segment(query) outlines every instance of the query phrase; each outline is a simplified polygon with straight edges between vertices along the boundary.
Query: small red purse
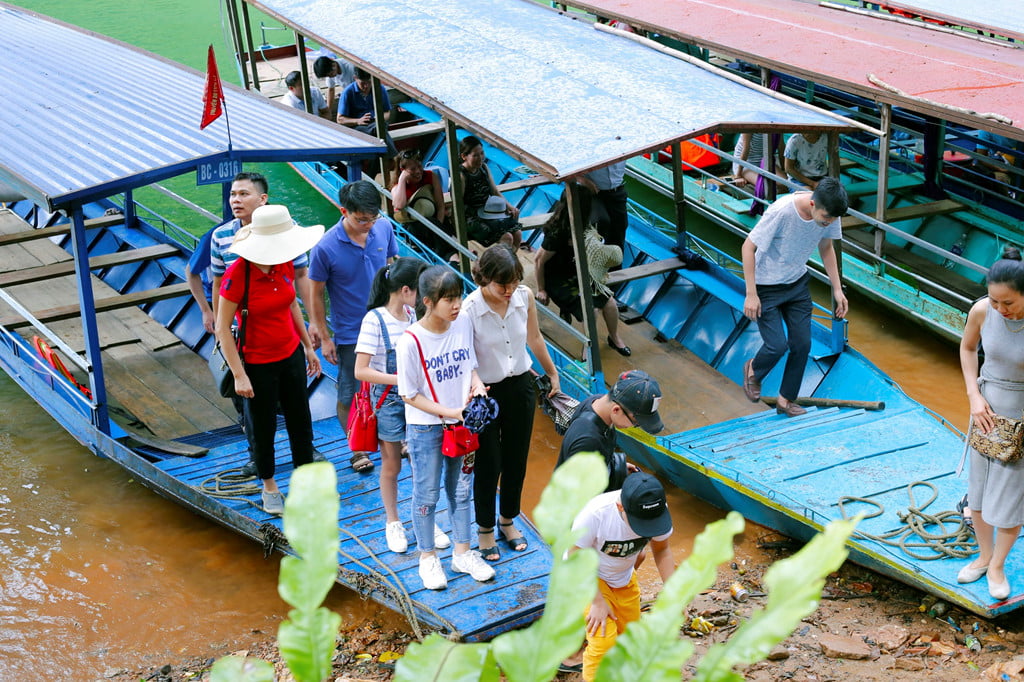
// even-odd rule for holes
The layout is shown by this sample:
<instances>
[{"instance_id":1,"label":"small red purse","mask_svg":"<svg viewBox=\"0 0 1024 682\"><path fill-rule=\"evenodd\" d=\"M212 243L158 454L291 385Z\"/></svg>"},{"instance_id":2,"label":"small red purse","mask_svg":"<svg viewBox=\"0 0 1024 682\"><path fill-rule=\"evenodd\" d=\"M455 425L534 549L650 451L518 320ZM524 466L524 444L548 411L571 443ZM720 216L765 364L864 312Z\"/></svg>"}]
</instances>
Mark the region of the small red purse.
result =
<instances>
[{"instance_id":1,"label":"small red purse","mask_svg":"<svg viewBox=\"0 0 1024 682\"><path fill-rule=\"evenodd\" d=\"M461 457L477 451L479 447L479 439L478 434L471 432L464 424L445 424L442 418L442 424L444 428L442 440L442 454L448 457ZM432 383L419 340L412 332L406 332L415 340L426 379L434 401L438 402L437 396Z\"/></svg>"}]
</instances>

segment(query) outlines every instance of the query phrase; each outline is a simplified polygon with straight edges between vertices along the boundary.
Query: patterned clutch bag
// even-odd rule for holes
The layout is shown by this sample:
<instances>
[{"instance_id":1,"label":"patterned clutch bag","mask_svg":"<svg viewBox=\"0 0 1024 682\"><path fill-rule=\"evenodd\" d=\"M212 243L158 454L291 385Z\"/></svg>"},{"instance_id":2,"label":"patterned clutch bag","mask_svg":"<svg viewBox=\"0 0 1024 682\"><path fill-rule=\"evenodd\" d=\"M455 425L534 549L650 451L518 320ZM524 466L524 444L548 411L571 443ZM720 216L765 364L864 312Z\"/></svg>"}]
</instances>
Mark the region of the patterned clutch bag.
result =
<instances>
[{"instance_id":1,"label":"patterned clutch bag","mask_svg":"<svg viewBox=\"0 0 1024 682\"><path fill-rule=\"evenodd\" d=\"M993 414L994 428L987 433L982 433L972 422L968 435L968 444L982 455L1006 463L1016 462L1024 456L1024 421Z\"/></svg>"}]
</instances>

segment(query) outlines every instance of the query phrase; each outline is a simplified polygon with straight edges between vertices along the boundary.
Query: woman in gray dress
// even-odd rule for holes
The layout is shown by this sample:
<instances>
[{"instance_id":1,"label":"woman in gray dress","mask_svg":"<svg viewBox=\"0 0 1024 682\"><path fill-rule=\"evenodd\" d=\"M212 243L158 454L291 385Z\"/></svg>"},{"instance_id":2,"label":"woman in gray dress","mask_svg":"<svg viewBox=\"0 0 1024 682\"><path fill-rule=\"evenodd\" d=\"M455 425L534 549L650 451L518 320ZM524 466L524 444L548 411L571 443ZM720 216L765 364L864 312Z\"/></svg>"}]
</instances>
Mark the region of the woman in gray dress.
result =
<instances>
[{"instance_id":1,"label":"woman in gray dress","mask_svg":"<svg viewBox=\"0 0 1024 682\"><path fill-rule=\"evenodd\" d=\"M975 303L969 312L960 348L960 358L974 427L986 433L993 428L993 414L1021 420L1024 404L1024 263L1017 248L1006 247L1002 258L991 267L987 277L988 296ZM986 457L971 448L968 495L980 551L977 558L959 571L959 583L975 582L987 573L989 592L993 599L1004 600L1012 593L1005 571L1005 561L1024 524L1024 459L1008 465ZM985 361L979 372L978 349L984 339Z\"/></svg>"}]
</instances>

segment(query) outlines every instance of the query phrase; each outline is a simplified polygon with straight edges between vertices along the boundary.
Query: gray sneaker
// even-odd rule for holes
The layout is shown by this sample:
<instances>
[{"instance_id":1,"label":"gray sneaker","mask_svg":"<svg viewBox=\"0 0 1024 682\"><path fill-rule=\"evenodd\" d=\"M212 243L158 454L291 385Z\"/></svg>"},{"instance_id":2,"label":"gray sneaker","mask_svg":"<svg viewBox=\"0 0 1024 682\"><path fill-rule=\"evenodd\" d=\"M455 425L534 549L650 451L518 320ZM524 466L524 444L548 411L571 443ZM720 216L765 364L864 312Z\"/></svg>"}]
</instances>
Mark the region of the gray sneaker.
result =
<instances>
[{"instance_id":1,"label":"gray sneaker","mask_svg":"<svg viewBox=\"0 0 1024 682\"><path fill-rule=\"evenodd\" d=\"M240 476L247 479L252 478L252 479L257 478L258 472L254 461L250 460L245 465L240 468Z\"/></svg>"},{"instance_id":2,"label":"gray sneaker","mask_svg":"<svg viewBox=\"0 0 1024 682\"><path fill-rule=\"evenodd\" d=\"M283 494L279 492L268 492L264 491L262 494L262 502L264 511L269 514L279 516L284 513L285 505L285 498Z\"/></svg>"}]
</instances>

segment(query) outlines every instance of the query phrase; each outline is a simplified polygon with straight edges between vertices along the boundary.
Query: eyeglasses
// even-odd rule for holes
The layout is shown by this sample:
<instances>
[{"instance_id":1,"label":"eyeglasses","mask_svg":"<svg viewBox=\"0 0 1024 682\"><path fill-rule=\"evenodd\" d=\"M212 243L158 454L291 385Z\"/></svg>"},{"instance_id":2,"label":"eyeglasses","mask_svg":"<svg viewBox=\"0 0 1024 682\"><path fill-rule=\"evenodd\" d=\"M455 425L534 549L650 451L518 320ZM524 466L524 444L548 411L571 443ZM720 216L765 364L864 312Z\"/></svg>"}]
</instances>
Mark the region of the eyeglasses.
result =
<instances>
[{"instance_id":1,"label":"eyeglasses","mask_svg":"<svg viewBox=\"0 0 1024 682\"><path fill-rule=\"evenodd\" d=\"M418 150L402 150L399 154L399 158L404 160L415 159L419 159L422 157L422 153Z\"/></svg>"},{"instance_id":2,"label":"eyeglasses","mask_svg":"<svg viewBox=\"0 0 1024 682\"><path fill-rule=\"evenodd\" d=\"M354 222L354 223L362 225L367 225L375 223L379 217L379 213L368 217L357 216L356 214L352 213L346 213L346 216Z\"/></svg>"},{"instance_id":3,"label":"eyeglasses","mask_svg":"<svg viewBox=\"0 0 1024 682\"><path fill-rule=\"evenodd\" d=\"M639 425L633 415L623 407L620 403L616 403L620 409L622 413L629 421L632 427L638 427Z\"/></svg>"}]
</instances>

